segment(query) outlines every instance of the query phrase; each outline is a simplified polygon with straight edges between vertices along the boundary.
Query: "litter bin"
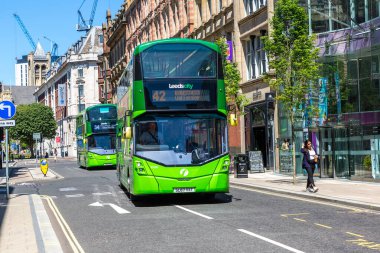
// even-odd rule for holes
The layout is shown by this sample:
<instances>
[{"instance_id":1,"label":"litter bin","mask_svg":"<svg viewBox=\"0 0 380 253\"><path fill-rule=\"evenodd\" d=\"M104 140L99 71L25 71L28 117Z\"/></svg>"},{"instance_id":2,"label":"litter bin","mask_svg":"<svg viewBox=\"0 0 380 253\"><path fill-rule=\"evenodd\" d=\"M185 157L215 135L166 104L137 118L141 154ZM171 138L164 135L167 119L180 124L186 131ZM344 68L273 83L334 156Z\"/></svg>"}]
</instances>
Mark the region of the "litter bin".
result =
<instances>
[{"instance_id":1,"label":"litter bin","mask_svg":"<svg viewBox=\"0 0 380 253\"><path fill-rule=\"evenodd\" d=\"M234 157L235 172L234 175L235 178L248 178L248 155L244 154L236 154Z\"/></svg>"}]
</instances>

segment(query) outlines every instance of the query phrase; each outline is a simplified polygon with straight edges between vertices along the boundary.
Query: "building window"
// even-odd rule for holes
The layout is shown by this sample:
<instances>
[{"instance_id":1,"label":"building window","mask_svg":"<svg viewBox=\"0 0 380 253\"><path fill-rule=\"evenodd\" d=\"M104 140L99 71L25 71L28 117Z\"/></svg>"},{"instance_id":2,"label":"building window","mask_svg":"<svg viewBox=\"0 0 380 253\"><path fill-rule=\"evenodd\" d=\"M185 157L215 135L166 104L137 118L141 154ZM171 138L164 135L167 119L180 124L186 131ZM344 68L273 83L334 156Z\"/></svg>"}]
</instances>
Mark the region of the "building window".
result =
<instances>
[{"instance_id":1,"label":"building window","mask_svg":"<svg viewBox=\"0 0 380 253\"><path fill-rule=\"evenodd\" d=\"M255 77L255 65L254 67L255 62L253 60L253 56L252 41L250 40L248 41L246 41L246 56L247 74L247 80L251 80L252 79Z\"/></svg>"},{"instance_id":2,"label":"building window","mask_svg":"<svg viewBox=\"0 0 380 253\"><path fill-rule=\"evenodd\" d=\"M197 6L198 8L197 7L198 14L197 12L198 16L198 21L200 25L202 22L202 3L201 1L197 1Z\"/></svg>"},{"instance_id":3,"label":"building window","mask_svg":"<svg viewBox=\"0 0 380 253\"><path fill-rule=\"evenodd\" d=\"M262 7L266 5L267 5L267 0L244 0L244 4L245 10L246 15L250 15L258 10Z\"/></svg>"},{"instance_id":4,"label":"building window","mask_svg":"<svg viewBox=\"0 0 380 253\"><path fill-rule=\"evenodd\" d=\"M78 107L78 112L82 112L85 108L85 104L79 104Z\"/></svg>"},{"instance_id":5,"label":"building window","mask_svg":"<svg viewBox=\"0 0 380 253\"><path fill-rule=\"evenodd\" d=\"M84 69L80 68L78 70L78 76L79 78L83 77L83 70Z\"/></svg>"},{"instance_id":6,"label":"building window","mask_svg":"<svg viewBox=\"0 0 380 253\"><path fill-rule=\"evenodd\" d=\"M223 0L218 0L218 11L220 12L222 10L223 6Z\"/></svg>"},{"instance_id":7,"label":"building window","mask_svg":"<svg viewBox=\"0 0 380 253\"><path fill-rule=\"evenodd\" d=\"M79 84L78 87L78 94L80 100L83 96L84 98L84 88L83 84Z\"/></svg>"},{"instance_id":8,"label":"building window","mask_svg":"<svg viewBox=\"0 0 380 253\"><path fill-rule=\"evenodd\" d=\"M265 51L264 50L262 41L260 36L251 36L250 40L247 41L245 46L246 50L247 77L249 81L251 79L257 78L265 73L266 73L268 67L267 64L267 56Z\"/></svg>"},{"instance_id":9,"label":"building window","mask_svg":"<svg viewBox=\"0 0 380 253\"><path fill-rule=\"evenodd\" d=\"M212 0L209 0L207 1L208 3L209 17L213 16L212 15Z\"/></svg>"}]
</instances>

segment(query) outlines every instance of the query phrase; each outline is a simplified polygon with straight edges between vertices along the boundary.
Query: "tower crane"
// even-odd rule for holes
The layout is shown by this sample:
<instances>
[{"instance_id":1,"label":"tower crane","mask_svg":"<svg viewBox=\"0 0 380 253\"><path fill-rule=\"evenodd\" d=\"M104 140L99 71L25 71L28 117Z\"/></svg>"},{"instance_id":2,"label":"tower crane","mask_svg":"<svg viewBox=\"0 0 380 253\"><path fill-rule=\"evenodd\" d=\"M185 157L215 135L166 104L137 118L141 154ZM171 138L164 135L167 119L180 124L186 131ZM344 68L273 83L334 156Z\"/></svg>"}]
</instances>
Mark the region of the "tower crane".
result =
<instances>
[{"instance_id":1,"label":"tower crane","mask_svg":"<svg viewBox=\"0 0 380 253\"><path fill-rule=\"evenodd\" d=\"M58 55L58 44L49 38L45 36L43 36L46 40L50 41L51 45L51 56L53 57L57 57Z\"/></svg>"},{"instance_id":2,"label":"tower crane","mask_svg":"<svg viewBox=\"0 0 380 253\"><path fill-rule=\"evenodd\" d=\"M78 23L76 27L77 31L86 31L86 32L91 29L93 22L94 16L96 11L97 5L98 0L94 0L92 7L91 16L90 14L90 18L88 21L88 25L86 22L80 10L86 0L83 0L83 1L79 8L77 12L78 14Z\"/></svg>"},{"instance_id":3,"label":"tower crane","mask_svg":"<svg viewBox=\"0 0 380 253\"><path fill-rule=\"evenodd\" d=\"M36 48L36 44L29 33L21 19L18 15L14 13L13 15L18 23L23 32L27 38L29 42L33 49L34 52Z\"/></svg>"}]
</instances>

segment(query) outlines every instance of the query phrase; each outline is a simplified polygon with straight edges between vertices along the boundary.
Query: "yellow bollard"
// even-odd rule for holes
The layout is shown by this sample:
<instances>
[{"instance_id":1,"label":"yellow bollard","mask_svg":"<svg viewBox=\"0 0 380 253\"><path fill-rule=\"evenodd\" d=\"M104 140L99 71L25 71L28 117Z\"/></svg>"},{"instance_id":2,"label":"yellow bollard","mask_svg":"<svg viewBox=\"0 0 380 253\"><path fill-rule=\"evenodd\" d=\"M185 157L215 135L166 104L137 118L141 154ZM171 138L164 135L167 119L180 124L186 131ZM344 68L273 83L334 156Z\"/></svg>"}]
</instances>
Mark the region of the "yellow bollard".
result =
<instances>
[{"instance_id":1,"label":"yellow bollard","mask_svg":"<svg viewBox=\"0 0 380 253\"><path fill-rule=\"evenodd\" d=\"M40 162L40 166L41 172L44 174L45 178L48 171L48 163L46 159L41 159Z\"/></svg>"}]
</instances>

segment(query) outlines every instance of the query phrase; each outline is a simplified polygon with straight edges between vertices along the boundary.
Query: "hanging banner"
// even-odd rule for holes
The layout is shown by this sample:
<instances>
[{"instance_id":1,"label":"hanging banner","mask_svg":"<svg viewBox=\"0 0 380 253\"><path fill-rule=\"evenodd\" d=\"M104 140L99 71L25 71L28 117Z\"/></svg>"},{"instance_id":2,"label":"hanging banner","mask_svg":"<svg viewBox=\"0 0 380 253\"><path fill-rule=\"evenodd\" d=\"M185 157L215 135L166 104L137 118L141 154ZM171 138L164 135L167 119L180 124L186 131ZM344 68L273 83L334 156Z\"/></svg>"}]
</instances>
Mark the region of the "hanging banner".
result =
<instances>
[{"instance_id":1,"label":"hanging banner","mask_svg":"<svg viewBox=\"0 0 380 253\"><path fill-rule=\"evenodd\" d=\"M58 106L66 106L66 84L58 84Z\"/></svg>"},{"instance_id":2,"label":"hanging banner","mask_svg":"<svg viewBox=\"0 0 380 253\"><path fill-rule=\"evenodd\" d=\"M226 41L227 45L227 52L226 59L230 61L233 61L233 42L231 41Z\"/></svg>"},{"instance_id":3,"label":"hanging banner","mask_svg":"<svg viewBox=\"0 0 380 253\"><path fill-rule=\"evenodd\" d=\"M319 81L320 90L319 95L319 125L323 125L326 123L328 114L327 94L327 82L328 82L327 78L320 78Z\"/></svg>"}]
</instances>

